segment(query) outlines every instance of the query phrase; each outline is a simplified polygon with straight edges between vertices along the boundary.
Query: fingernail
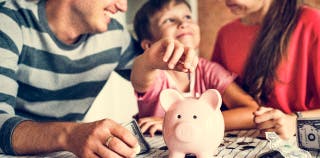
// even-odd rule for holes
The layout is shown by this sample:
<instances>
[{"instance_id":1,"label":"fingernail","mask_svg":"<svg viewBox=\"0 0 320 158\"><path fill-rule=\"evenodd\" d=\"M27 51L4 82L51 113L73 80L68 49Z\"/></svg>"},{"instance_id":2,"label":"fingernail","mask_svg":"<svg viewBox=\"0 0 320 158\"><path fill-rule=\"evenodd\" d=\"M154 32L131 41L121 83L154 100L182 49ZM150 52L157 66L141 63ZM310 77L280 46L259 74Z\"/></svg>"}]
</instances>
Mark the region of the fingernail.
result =
<instances>
[{"instance_id":1,"label":"fingernail","mask_svg":"<svg viewBox=\"0 0 320 158\"><path fill-rule=\"evenodd\" d=\"M174 64L170 64L168 65L169 69L173 69L175 65Z\"/></svg>"},{"instance_id":2,"label":"fingernail","mask_svg":"<svg viewBox=\"0 0 320 158\"><path fill-rule=\"evenodd\" d=\"M189 69L193 68L192 67L190 63L186 63L184 66L185 68Z\"/></svg>"},{"instance_id":3,"label":"fingernail","mask_svg":"<svg viewBox=\"0 0 320 158\"><path fill-rule=\"evenodd\" d=\"M140 145L136 145L134 148L134 150L136 154L136 155L140 153L141 148Z\"/></svg>"}]
</instances>

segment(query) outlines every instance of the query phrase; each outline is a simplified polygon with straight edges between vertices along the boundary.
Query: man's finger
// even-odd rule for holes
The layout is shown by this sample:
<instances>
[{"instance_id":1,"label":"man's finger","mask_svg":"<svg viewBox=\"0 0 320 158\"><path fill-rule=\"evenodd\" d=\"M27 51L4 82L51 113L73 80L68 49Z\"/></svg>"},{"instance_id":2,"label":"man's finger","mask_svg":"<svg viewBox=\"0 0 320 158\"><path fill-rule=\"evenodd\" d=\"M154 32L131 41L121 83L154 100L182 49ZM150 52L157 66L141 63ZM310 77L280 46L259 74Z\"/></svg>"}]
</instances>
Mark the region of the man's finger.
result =
<instances>
[{"instance_id":1,"label":"man's finger","mask_svg":"<svg viewBox=\"0 0 320 158\"><path fill-rule=\"evenodd\" d=\"M107 148L120 155L123 157L132 157L136 154L133 148L130 147L120 139L116 137L115 137L107 144L109 145L106 145Z\"/></svg>"},{"instance_id":2,"label":"man's finger","mask_svg":"<svg viewBox=\"0 0 320 158\"><path fill-rule=\"evenodd\" d=\"M134 146L138 145L138 142L135 136L128 130L122 126L118 124L117 124L115 125L114 126L114 127L110 129L111 134L116 137L118 138L125 143L131 147L136 147Z\"/></svg>"},{"instance_id":3,"label":"man's finger","mask_svg":"<svg viewBox=\"0 0 320 158\"><path fill-rule=\"evenodd\" d=\"M105 157L120 158L122 157L110 149L105 146L105 144L101 144L97 146L96 153L95 157L100 158ZM99 156L96 156L97 155Z\"/></svg>"}]
</instances>

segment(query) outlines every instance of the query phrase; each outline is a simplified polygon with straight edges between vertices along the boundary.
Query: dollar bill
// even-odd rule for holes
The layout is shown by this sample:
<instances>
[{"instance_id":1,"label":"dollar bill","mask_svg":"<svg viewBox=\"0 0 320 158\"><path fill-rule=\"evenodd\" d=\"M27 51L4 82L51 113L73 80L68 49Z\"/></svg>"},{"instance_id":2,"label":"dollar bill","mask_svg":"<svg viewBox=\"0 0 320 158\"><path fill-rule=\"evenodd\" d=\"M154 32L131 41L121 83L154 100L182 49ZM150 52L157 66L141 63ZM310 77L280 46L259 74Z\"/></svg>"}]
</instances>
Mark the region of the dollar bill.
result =
<instances>
[{"instance_id":1,"label":"dollar bill","mask_svg":"<svg viewBox=\"0 0 320 158\"><path fill-rule=\"evenodd\" d=\"M297 138L298 146L303 149L310 150L319 150L320 152L320 117L312 118L308 118L302 117L304 118L298 118L297 121Z\"/></svg>"},{"instance_id":2,"label":"dollar bill","mask_svg":"<svg viewBox=\"0 0 320 158\"><path fill-rule=\"evenodd\" d=\"M278 151L278 157L293 158L312 158L311 154L307 151L299 148L296 143L295 139L291 139L285 140L281 139L275 132L265 132L267 141L268 139L270 149L274 152ZM262 157L261 155L260 157Z\"/></svg>"},{"instance_id":3,"label":"dollar bill","mask_svg":"<svg viewBox=\"0 0 320 158\"><path fill-rule=\"evenodd\" d=\"M133 120L126 124L124 124L124 127L133 133L133 134L138 140L140 146L140 150L139 154L142 154L148 152L150 150L150 146L146 140L145 139L136 121L136 120L133 119Z\"/></svg>"}]
</instances>

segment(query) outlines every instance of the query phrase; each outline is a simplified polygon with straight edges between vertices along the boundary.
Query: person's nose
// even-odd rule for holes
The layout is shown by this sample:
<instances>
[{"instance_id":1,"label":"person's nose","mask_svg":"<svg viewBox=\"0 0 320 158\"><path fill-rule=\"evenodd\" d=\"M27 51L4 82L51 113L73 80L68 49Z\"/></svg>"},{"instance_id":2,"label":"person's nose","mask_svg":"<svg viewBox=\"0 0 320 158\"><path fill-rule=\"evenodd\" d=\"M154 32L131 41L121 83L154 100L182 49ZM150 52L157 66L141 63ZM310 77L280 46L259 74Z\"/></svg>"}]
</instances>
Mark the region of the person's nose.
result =
<instances>
[{"instance_id":1,"label":"person's nose","mask_svg":"<svg viewBox=\"0 0 320 158\"><path fill-rule=\"evenodd\" d=\"M184 20L180 20L178 26L178 28L183 29L187 27L188 26L188 22Z\"/></svg>"}]
</instances>

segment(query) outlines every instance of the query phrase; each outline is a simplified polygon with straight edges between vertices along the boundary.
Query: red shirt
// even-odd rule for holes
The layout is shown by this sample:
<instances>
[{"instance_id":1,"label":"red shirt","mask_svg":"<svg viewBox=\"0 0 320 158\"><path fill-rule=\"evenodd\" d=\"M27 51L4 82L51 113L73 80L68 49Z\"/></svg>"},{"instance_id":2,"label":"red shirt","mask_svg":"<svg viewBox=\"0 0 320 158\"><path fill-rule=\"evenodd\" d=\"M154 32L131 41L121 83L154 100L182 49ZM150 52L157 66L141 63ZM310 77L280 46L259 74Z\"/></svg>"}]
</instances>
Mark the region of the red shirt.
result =
<instances>
[{"instance_id":1,"label":"red shirt","mask_svg":"<svg viewBox=\"0 0 320 158\"><path fill-rule=\"evenodd\" d=\"M295 111L301 111L320 108L320 27L320 11L307 7L302 7L302 13L295 29L290 39L287 58L283 59L277 69L277 76L279 80L275 82L274 89L269 97L269 101L266 105L275 108L280 109L286 113L291 113ZM212 60L222 64L226 69L239 74L239 82L241 82L245 65L255 39L260 28L258 25L252 26L245 25L240 22L240 20L236 20L223 27L219 32Z\"/></svg>"}]
</instances>

